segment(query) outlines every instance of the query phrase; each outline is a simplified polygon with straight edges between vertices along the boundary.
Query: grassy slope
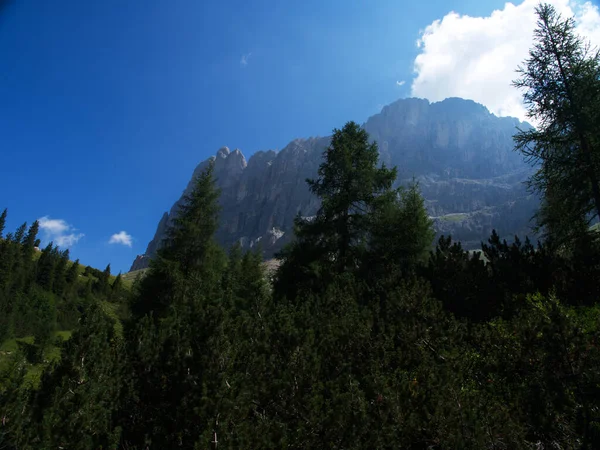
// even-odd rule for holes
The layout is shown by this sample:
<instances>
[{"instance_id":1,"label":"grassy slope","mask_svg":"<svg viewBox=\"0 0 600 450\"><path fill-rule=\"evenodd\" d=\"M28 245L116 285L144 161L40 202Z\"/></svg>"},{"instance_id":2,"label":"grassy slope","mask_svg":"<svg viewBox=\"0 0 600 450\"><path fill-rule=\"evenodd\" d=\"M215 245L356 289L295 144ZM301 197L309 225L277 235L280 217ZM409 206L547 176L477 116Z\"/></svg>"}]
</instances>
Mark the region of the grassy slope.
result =
<instances>
[{"instance_id":1,"label":"grassy slope","mask_svg":"<svg viewBox=\"0 0 600 450\"><path fill-rule=\"evenodd\" d=\"M26 380L26 384L31 387L37 387L44 367L59 360L61 350L60 346L52 344L44 351L44 362L36 365L30 365L27 371ZM33 336L26 336L18 338L12 338L0 343L0 372L9 366L12 360L17 354L19 347L18 342L33 344ZM119 316L121 305L104 301L101 304L103 310L107 315L115 320L115 330L119 336L122 336L123 330L123 326ZM84 273L87 266L80 264L79 269L80 283L86 283L90 279L95 282L98 279L92 275L85 276ZM61 338L63 342L71 338L72 330L63 330L55 332L55 338ZM133 280L124 280L124 286L129 289ZM35 252L33 257L35 261L40 258L41 252ZM115 282L115 276L111 275L109 283Z\"/></svg>"},{"instance_id":2,"label":"grassy slope","mask_svg":"<svg viewBox=\"0 0 600 450\"><path fill-rule=\"evenodd\" d=\"M25 378L25 387L37 388L39 384L41 375L45 367L56 362L60 359L61 349L59 345L51 344L44 352L44 356L43 363L33 365L29 365ZM33 336L26 336L28 337L8 339L0 345L0 372L8 368L13 360L18 354L19 346L19 342L29 344L33 344ZM71 331L66 330L55 332L56 344L59 337L63 342L71 338ZM0 379L0 389L1 385L2 379Z\"/></svg>"},{"instance_id":3,"label":"grassy slope","mask_svg":"<svg viewBox=\"0 0 600 450\"><path fill-rule=\"evenodd\" d=\"M452 213L442 216L440 216L439 219L448 222L460 222L465 220L468 219L469 215L465 213Z\"/></svg>"},{"instance_id":4,"label":"grassy slope","mask_svg":"<svg viewBox=\"0 0 600 450\"><path fill-rule=\"evenodd\" d=\"M125 273L121 275L122 279L126 285L130 285L135 281L138 276L142 276L150 269L142 269L134 271Z\"/></svg>"}]
</instances>

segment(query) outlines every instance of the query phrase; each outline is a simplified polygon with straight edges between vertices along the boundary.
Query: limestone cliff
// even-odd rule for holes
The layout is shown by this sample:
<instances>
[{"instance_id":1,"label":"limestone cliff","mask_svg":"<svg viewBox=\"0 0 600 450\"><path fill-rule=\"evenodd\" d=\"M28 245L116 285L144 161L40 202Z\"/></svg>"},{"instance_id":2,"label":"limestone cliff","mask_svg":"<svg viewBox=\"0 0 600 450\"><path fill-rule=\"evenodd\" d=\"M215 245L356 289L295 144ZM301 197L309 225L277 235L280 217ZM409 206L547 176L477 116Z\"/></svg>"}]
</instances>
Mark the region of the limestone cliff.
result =
<instances>
[{"instance_id":1,"label":"limestone cliff","mask_svg":"<svg viewBox=\"0 0 600 450\"><path fill-rule=\"evenodd\" d=\"M483 106L471 101L454 98L435 103L420 99L411 98L400 100L383 108L380 113L368 119L364 126L372 139L378 142L382 161L398 168L398 183L404 184L414 176L419 182L438 233L451 234L470 248L475 247L496 228L502 236L529 233L529 222L538 201L528 194L523 183L532 171L513 149L512 137L518 128L530 127L514 118L500 118L493 115ZM249 248L260 242L268 259L291 238L294 217L299 213L305 216L315 215L319 202L309 192L305 179L315 177L330 138L293 139L282 151L257 151L247 162L240 150L231 151L225 146L214 155L216 184L221 188L221 226L217 235L217 240L227 248L237 241ZM130 270L144 269L159 247L165 232L178 210L181 199L161 218L155 234L144 255L139 255ZM197 166L184 192L188 193L195 178L208 165L208 159Z\"/></svg>"}]
</instances>

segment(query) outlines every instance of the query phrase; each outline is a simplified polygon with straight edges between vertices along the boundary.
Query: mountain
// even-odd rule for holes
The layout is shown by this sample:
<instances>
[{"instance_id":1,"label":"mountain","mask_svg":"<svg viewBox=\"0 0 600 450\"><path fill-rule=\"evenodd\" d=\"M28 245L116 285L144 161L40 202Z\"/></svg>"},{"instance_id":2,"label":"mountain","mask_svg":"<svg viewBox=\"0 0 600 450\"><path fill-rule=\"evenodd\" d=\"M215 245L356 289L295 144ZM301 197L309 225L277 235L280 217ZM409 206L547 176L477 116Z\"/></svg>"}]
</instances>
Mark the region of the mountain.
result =
<instances>
[{"instance_id":1,"label":"mountain","mask_svg":"<svg viewBox=\"0 0 600 450\"><path fill-rule=\"evenodd\" d=\"M378 141L382 163L398 168L398 184L405 184L414 177L418 180L438 234L450 234L468 248L475 248L496 229L500 235L509 239L515 235L531 234L529 224L539 200L527 192L524 182L533 171L515 151L512 137L519 127L525 130L531 126L514 118L494 116L481 104L455 97L433 103L423 99L410 98L399 100L383 108L381 112L369 118L364 125L372 140ZM159 247L167 228L176 214L183 196L191 190L194 180L213 159L217 184L221 189L221 226L217 234L217 240L227 248L238 241L245 247L252 247L260 242L268 259L291 238L294 218L299 213L306 217L316 214L320 203L309 191L305 180L316 176L323 152L329 144L329 137L292 140L282 151L258 151L247 161L239 149L231 151L226 147L219 149L216 155L198 165L180 200L162 216L155 234L144 255L138 255L130 270L145 268Z\"/></svg>"}]
</instances>

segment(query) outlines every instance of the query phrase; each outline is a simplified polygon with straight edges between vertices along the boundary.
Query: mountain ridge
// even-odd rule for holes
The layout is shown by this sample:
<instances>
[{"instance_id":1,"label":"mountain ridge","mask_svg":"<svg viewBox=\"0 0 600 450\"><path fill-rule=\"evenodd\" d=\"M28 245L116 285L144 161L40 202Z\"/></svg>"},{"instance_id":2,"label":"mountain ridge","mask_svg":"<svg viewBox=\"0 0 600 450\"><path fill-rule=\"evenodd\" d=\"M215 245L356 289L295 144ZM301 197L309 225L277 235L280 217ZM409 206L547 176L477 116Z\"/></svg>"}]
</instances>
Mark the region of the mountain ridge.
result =
<instances>
[{"instance_id":1,"label":"mountain ridge","mask_svg":"<svg viewBox=\"0 0 600 450\"><path fill-rule=\"evenodd\" d=\"M381 162L398 168L398 184L404 184L414 177L418 181L438 234L451 234L468 248L474 248L496 227L504 238L525 232L539 200L527 192L523 182L533 170L514 149L512 138L518 127L527 128L532 126L515 118L494 116L486 107L471 100L449 98L440 102L430 102L425 99L409 98L398 100L382 108L381 112L370 117L363 124L372 141L378 141ZM309 191L305 180L316 176L322 153L329 144L330 137L295 138L280 151L270 150L256 151L247 161L241 150L222 147L215 154L197 166L180 199L161 218L154 236L143 255L139 255L132 264L131 271L147 267L150 259L156 252L185 195L192 189L193 181L211 161L215 161L215 177L221 192L221 225L216 237L225 248L238 241L245 247L253 247L260 242L266 258L272 257L291 237L294 217L298 214L313 216L318 208L318 201Z\"/></svg>"}]
</instances>

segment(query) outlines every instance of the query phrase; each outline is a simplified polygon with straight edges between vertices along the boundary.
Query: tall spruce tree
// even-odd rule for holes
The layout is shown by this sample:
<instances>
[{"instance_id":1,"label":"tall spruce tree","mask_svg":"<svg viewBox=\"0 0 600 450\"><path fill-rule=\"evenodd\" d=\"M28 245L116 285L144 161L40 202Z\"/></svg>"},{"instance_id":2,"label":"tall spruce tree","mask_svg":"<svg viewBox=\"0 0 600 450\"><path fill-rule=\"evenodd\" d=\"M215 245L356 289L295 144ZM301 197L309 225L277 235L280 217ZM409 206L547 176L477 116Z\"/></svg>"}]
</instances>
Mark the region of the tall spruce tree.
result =
<instances>
[{"instance_id":1,"label":"tall spruce tree","mask_svg":"<svg viewBox=\"0 0 600 450\"><path fill-rule=\"evenodd\" d=\"M149 273L142 282L139 295L134 304L134 319L129 332L130 354L137 380L135 401L129 403L127 417L140 417L138 421L129 426L124 439L137 445L150 442L159 449L175 445L185 448L193 448L198 439L206 435L211 435L218 422L220 397L217 392L222 382L220 372L224 363L220 349L223 322L222 277L227 258L213 238L218 226L218 197L211 164L199 177L168 234L168 238L152 263Z\"/></svg>"},{"instance_id":2,"label":"tall spruce tree","mask_svg":"<svg viewBox=\"0 0 600 450\"><path fill-rule=\"evenodd\" d=\"M203 281L211 276L211 266L205 262L217 256L225 265L225 259L213 238L218 226L218 216L220 209L218 202L220 191L215 187L214 170L214 162L197 178L193 191L184 200L161 248L156 256L151 262L149 274L142 280L138 300L133 303L133 314L140 317L152 311L155 319L164 314L172 304L175 291L182 280L189 279L192 274L202 273ZM207 272L203 273L204 268Z\"/></svg>"},{"instance_id":3,"label":"tall spruce tree","mask_svg":"<svg viewBox=\"0 0 600 450\"><path fill-rule=\"evenodd\" d=\"M515 136L517 150L539 165L539 169L530 181L530 186L545 196L543 207L537 217L539 225L554 235L554 240L569 241L572 222L600 216L600 143L597 124L600 117L600 52L592 51L576 33L573 18L563 19L550 4L541 4L536 9L538 20L534 36L534 45L523 66L517 70L521 77L512 83L524 91L523 97L528 116L538 123L537 129L521 131Z\"/></svg>"},{"instance_id":4,"label":"tall spruce tree","mask_svg":"<svg viewBox=\"0 0 600 450\"><path fill-rule=\"evenodd\" d=\"M284 261L277 274L276 291L280 294L295 296L289 288L295 289L296 285L319 274L326 276L347 271L357 271L368 249L375 213L386 204L393 202L397 195L392 185L396 177L396 169L389 169L384 166L378 167L378 148L376 143L369 143L368 133L354 122L348 122L341 130L335 129L329 147L324 154L324 160L318 169L318 178L307 180L311 192L319 198L321 205L314 220L307 220L297 217L295 227L295 241L278 255Z\"/></svg>"}]
</instances>

